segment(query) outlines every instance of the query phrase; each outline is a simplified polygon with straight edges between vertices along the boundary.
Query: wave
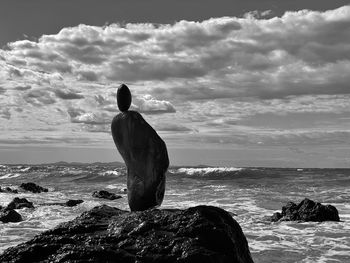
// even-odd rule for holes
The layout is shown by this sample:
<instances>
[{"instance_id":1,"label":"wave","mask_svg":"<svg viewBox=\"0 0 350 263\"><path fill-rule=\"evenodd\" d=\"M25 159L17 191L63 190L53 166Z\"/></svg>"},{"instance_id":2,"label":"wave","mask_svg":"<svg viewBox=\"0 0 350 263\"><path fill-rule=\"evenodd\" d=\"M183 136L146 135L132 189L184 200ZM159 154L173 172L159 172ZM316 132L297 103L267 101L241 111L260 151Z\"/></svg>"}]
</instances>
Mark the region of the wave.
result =
<instances>
[{"instance_id":1,"label":"wave","mask_svg":"<svg viewBox=\"0 0 350 263\"><path fill-rule=\"evenodd\" d=\"M6 179L13 178L21 176L21 174L17 173L10 173L6 174L2 176L0 176L0 179Z\"/></svg>"},{"instance_id":2,"label":"wave","mask_svg":"<svg viewBox=\"0 0 350 263\"><path fill-rule=\"evenodd\" d=\"M176 169L172 171L171 172L179 174L184 174L192 176L199 176L218 175L227 175L241 171L244 168L228 167L203 167L199 168L182 168Z\"/></svg>"}]
</instances>

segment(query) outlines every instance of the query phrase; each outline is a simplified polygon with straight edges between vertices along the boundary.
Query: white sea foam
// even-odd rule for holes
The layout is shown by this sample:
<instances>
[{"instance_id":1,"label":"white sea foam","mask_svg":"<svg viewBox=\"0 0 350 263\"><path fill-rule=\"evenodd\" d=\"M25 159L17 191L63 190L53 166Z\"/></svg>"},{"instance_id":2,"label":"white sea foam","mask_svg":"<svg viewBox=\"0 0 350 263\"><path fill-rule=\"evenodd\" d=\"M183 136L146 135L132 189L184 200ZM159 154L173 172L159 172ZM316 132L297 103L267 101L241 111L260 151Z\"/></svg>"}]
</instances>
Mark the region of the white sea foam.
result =
<instances>
[{"instance_id":1,"label":"white sea foam","mask_svg":"<svg viewBox=\"0 0 350 263\"><path fill-rule=\"evenodd\" d=\"M240 171L244 168L228 167L206 167L204 168L181 168L177 169L177 173L184 173L188 175L200 175L217 174L231 172L235 172Z\"/></svg>"},{"instance_id":2,"label":"white sea foam","mask_svg":"<svg viewBox=\"0 0 350 263\"><path fill-rule=\"evenodd\" d=\"M118 176L121 174L117 171L113 170L107 170L109 171L101 172L100 175L104 176L113 175Z\"/></svg>"},{"instance_id":3,"label":"white sea foam","mask_svg":"<svg viewBox=\"0 0 350 263\"><path fill-rule=\"evenodd\" d=\"M13 178L21 176L21 174L19 173L10 173L6 174L2 176L0 176L0 179L4 179Z\"/></svg>"}]
</instances>

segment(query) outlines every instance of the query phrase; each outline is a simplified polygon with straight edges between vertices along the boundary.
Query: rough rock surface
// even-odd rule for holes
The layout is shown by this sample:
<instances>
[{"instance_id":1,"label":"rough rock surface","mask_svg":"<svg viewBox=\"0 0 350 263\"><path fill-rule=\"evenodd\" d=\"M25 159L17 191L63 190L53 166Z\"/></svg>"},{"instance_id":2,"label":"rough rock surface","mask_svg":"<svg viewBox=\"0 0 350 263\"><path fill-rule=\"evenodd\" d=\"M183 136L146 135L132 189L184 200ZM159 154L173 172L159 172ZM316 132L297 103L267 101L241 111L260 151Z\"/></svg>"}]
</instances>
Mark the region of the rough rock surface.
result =
<instances>
[{"instance_id":1,"label":"rough rock surface","mask_svg":"<svg viewBox=\"0 0 350 263\"><path fill-rule=\"evenodd\" d=\"M282 206L282 212L280 213L278 212L273 214L270 220L274 222L279 221L313 221L317 222L328 221L340 221L338 211L334 206L330 205L322 205L321 203L315 202L306 198L297 205L292 202L287 203L286 206Z\"/></svg>"},{"instance_id":2,"label":"rough rock surface","mask_svg":"<svg viewBox=\"0 0 350 263\"><path fill-rule=\"evenodd\" d=\"M121 113L114 117L111 126L112 133L115 144L126 164L128 172L127 178L128 200L131 211L138 211L161 205L164 197L165 187L165 174L169 165L168 155L166 146L164 142L158 135L154 129L144 120L140 113L133 111L127 111Z\"/></svg>"},{"instance_id":3,"label":"rough rock surface","mask_svg":"<svg viewBox=\"0 0 350 263\"><path fill-rule=\"evenodd\" d=\"M34 208L33 203L28 201L26 198L20 198L16 197L7 205L7 209L15 209L30 208Z\"/></svg>"},{"instance_id":4,"label":"rough rock surface","mask_svg":"<svg viewBox=\"0 0 350 263\"><path fill-rule=\"evenodd\" d=\"M219 208L210 206L199 206L190 208L186 210L160 210L156 209L136 212L128 212L104 205L84 213L72 221L60 225L54 229L44 232L27 242L8 249L0 257L0 262L26 262L27 258L34 262L148 262L186 262L190 263L205 262L219 263L224 262L248 263L253 262L249 250L247 241L238 223L225 211Z\"/></svg>"},{"instance_id":5,"label":"rough rock surface","mask_svg":"<svg viewBox=\"0 0 350 263\"><path fill-rule=\"evenodd\" d=\"M48 192L48 189L42 187L34 183L30 182L28 183L23 183L19 186L23 189L27 191L29 191L35 193Z\"/></svg>"},{"instance_id":6,"label":"rough rock surface","mask_svg":"<svg viewBox=\"0 0 350 263\"><path fill-rule=\"evenodd\" d=\"M77 200L68 200L65 204L65 206L70 207L71 207L75 206L84 202L83 200L79 199Z\"/></svg>"},{"instance_id":7,"label":"rough rock surface","mask_svg":"<svg viewBox=\"0 0 350 263\"><path fill-rule=\"evenodd\" d=\"M97 191L93 192L92 196L97 198L101 198L110 200L114 200L117 199L122 198L122 196L114 194L104 190L99 190L101 191Z\"/></svg>"},{"instance_id":8,"label":"rough rock surface","mask_svg":"<svg viewBox=\"0 0 350 263\"><path fill-rule=\"evenodd\" d=\"M18 222L22 221L22 216L14 210L13 209L1 208L0 209L0 221L4 223L13 222ZM5 261L1 261L0 259L0 262L4 262Z\"/></svg>"}]
</instances>

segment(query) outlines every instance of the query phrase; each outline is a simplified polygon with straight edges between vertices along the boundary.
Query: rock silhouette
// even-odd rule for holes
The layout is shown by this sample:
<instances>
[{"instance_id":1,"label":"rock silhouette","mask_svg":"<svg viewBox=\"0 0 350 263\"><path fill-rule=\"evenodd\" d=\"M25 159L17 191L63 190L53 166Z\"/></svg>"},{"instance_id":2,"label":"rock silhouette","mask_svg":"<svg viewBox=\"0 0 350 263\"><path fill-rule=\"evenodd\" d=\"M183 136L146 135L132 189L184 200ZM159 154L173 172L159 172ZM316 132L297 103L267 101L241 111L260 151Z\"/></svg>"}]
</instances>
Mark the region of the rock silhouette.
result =
<instances>
[{"instance_id":1,"label":"rock silhouette","mask_svg":"<svg viewBox=\"0 0 350 263\"><path fill-rule=\"evenodd\" d=\"M253 263L247 241L240 226L225 210L211 206L197 206L185 210L173 209L153 209L145 211L131 212L121 210L105 205L96 207L73 220L62 224L51 230L43 232L29 241L7 249L0 256L0 262L43 262L131 262L145 262L154 263L167 262L171 263L180 262L185 263L207 262L224 263L228 262L245 263Z\"/></svg>"},{"instance_id":2,"label":"rock silhouette","mask_svg":"<svg viewBox=\"0 0 350 263\"><path fill-rule=\"evenodd\" d=\"M127 190L129 207L133 211L138 211L161 205L164 197L165 187L165 174L169 165L168 155L166 145L156 132L143 118L140 113L133 111L123 111L115 116L112 122L111 127L113 139L117 148L125 162L127 167ZM129 101L129 96L117 96L118 105L125 103L118 101L123 99Z\"/></svg>"},{"instance_id":3,"label":"rock silhouette","mask_svg":"<svg viewBox=\"0 0 350 263\"><path fill-rule=\"evenodd\" d=\"M124 84L121 84L117 91L117 103L119 110L123 112L128 110L131 104L132 96L131 98L131 93L128 87Z\"/></svg>"}]
</instances>

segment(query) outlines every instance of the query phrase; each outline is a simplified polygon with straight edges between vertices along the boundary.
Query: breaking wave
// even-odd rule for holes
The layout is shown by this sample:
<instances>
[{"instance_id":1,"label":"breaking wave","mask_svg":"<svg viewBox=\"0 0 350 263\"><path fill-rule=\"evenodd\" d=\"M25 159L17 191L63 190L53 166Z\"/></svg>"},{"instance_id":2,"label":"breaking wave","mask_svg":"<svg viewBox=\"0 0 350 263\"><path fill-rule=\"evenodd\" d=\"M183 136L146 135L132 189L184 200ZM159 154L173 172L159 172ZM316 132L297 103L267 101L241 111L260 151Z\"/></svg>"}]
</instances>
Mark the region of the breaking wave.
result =
<instances>
[{"instance_id":1,"label":"breaking wave","mask_svg":"<svg viewBox=\"0 0 350 263\"><path fill-rule=\"evenodd\" d=\"M243 170L243 168L229 167L201 167L199 168L181 168L173 170L171 172L179 174L184 174L192 176L204 176L217 175L215 176L230 175L239 171Z\"/></svg>"}]
</instances>

